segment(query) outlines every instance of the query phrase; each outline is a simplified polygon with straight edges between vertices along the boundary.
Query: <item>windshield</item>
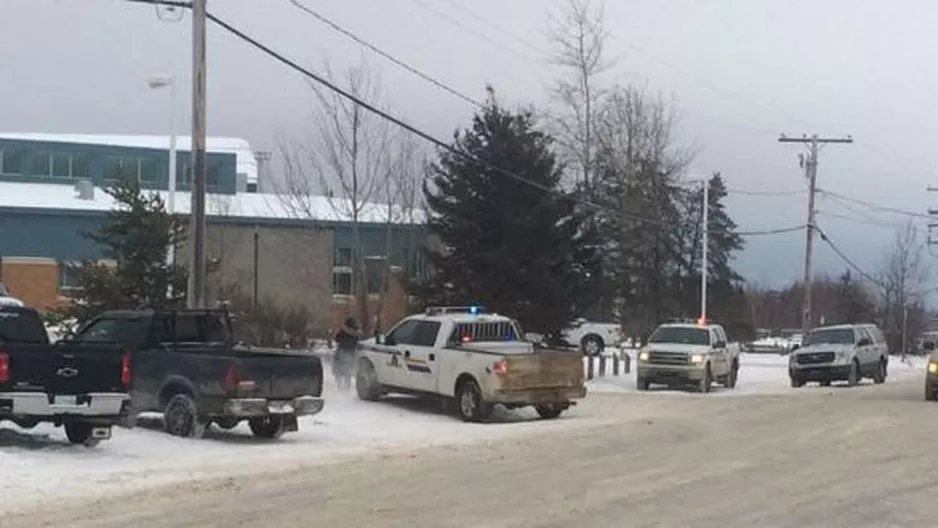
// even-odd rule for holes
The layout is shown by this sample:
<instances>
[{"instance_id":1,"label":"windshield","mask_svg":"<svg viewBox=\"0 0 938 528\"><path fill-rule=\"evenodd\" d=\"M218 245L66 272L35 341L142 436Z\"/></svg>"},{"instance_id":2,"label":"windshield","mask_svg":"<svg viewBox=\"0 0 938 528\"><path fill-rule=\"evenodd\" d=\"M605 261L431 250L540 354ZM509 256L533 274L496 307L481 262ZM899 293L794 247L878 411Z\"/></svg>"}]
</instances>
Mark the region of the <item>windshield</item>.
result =
<instances>
[{"instance_id":1,"label":"windshield","mask_svg":"<svg viewBox=\"0 0 938 528\"><path fill-rule=\"evenodd\" d=\"M811 332L806 341L806 345L826 344L848 344L852 345L854 342L854 331L850 328L839 328L837 329L820 329Z\"/></svg>"},{"instance_id":2,"label":"windshield","mask_svg":"<svg viewBox=\"0 0 938 528\"><path fill-rule=\"evenodd\" d=\"M649 343L667 343L680 344L703 345L709 345L709 333L707 329L691 327L660 327L649 337Z\"/></svg>"}]
</instances>

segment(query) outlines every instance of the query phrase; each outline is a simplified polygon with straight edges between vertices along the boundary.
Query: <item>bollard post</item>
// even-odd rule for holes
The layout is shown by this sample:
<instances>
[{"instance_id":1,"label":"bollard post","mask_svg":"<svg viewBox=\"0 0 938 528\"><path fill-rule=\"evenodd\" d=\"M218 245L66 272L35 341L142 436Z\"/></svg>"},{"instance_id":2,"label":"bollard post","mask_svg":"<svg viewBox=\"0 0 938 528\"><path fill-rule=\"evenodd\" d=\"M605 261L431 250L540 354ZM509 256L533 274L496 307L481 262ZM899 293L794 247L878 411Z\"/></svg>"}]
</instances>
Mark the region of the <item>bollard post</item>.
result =
<instances>
[{"instance_id":1,"label":"bollard post","mask_svg":"<svg viewBox=\"0 0 938 528\"><path fill-rule=\"evenodd\" d=\"M606 361L607 357L605 355L601 354L600 353L599 360L599 376L601 377L605 377L606 373Z\"/></svg>"},{"instance_id":2,"label":"bollard post","mask_svg":"<svg viewBox=\"0 0 938 528\"><path fill-rule=\"evenodd\" d=\"M620 365L620 359L617 353L612 356L613 366L613 376L619 377Z\"/></svg>"},{"instance_id":3,"label":"bollard post","mask_svg":"<svg viewBox=\"0 0 938 528\"><path fill-rule=\"evenodd\" d=\"M625 354L624 357L624 373L628 375L631 371L631 357L629 354Z\"/></svg>"},{"instance_id":4,"label":"bollard post","mask_svg":"<svg viewBox=\"0 0 938 528\"><path fill-rule=\"evenodd\" d=\"M587 368L587 379L590 380L594 379L594 369L593 356L589 355L586 355L588 367Z\"/></svg>"}]
</instances>

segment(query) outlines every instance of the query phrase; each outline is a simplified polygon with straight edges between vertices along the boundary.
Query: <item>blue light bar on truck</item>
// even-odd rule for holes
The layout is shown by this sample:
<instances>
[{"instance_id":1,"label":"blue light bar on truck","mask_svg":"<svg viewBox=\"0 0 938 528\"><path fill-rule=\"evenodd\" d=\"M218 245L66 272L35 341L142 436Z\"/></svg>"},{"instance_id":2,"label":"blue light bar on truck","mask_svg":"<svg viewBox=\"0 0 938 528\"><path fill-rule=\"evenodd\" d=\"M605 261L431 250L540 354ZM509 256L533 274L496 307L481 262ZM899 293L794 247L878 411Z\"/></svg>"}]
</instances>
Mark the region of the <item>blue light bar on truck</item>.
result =
<instances>
[{"instance_id":1,"label":"blue light bar on truck","mask_svg":"<svg viewBox=\"0 0 938 528\"><path fill-rule=\"evenodd\" d=\"M474 305L473 306L455 307L428 307L426 310L426 315L438 315L464 313L465 314L477 315L486 313L485 307Z\"/></svg>"}]
</instances>

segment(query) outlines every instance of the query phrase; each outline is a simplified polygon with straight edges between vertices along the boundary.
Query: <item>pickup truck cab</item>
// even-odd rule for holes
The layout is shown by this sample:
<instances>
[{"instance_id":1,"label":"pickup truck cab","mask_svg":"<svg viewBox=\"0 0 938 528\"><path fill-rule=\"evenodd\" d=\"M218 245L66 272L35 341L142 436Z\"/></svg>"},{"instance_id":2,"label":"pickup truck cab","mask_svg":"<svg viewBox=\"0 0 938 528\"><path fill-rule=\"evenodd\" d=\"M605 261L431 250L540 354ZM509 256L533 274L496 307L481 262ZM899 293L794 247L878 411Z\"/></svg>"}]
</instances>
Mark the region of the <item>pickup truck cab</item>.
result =
<instances>
[{"instance_id":1,"label":"pickup truck cab","mask_svg":"<svg viewBox=\"0 0 938 528\"><path fill-rule=\"evenodd\" d=\"M428 308L425 314L413 315L402 320L384 336L364 341L361 347L356 376L356 391L361 400L376 400L390 392L442 398L455 403L458 414L465 421L482 421L489 418L496 403L512 409L533 405L543 419L555 418L587 394L581 352L537 348L534 344L523 340L521 330L514 320L497 314L485 314L481 307Z\"/></svg>"},{"instance_id":2,"label":"pickup truck cab","mask_svg":"<svg viewBox=\"0 0 938 528\"><path fill-rule=\"evenodd\" d=\"M650 384L655 383L671 386L694 383L701 393L710 392L712 384L715 380L729 389L735 388L738 379L739 363L739 354L737 349L732 349L728 346L725 332L722 326L713 324L671 323L660 325L649 337L648 344L639 351L636 373L636 384L639 391L648 390Z\"/></svg>"},{"instance_id":3,"label":"pickup truck cab","mask_svg":"<svg viewBox=\"0 0 938 528\"><path fill-rule=\"evenodd\" d=\"M50 343L45 327L36 311L17 303L2 302L0 306L0 420L7 420L29 430L42 422L52 422L56 427L63 426L70 443L94 446L101 440L110 438L112 426L120 423L129 411L130 397L128 393L131 377L130 354L118 346L103 344Z\"/></svg>"},{"instance_id":4,"label":"pickup truck cab","mask_svg":"<svg viewBox=\"0 0 938 528\"><path fill-rule=\"evenodd\" d=\"M789 357L789 375L792 388L802 387L808 382L818 382L823 386L829 386L832 381L846 381L848 386L854 386L864 377L872 378L877 385L885 382L887 376L888 348L884 343L877 342L879 336L872 333L868 324L850 324L815 328L809 333L804 341L804 346L796 348Z\"/></svg>"},{"instance_id":5,"label":"pickup truck cab","mask_svg":"<svg viewBox=\"0 0 938 528\"><path fill-rule=\"evenodd\" d=\"M207 425L214 423L222 429L232 429L246 419L254 436L271 439L298 429L297 416L318 414L322 409L322 368L319 358L307 352L245 346L232 340L228 315L222 310L146 311L108 311L87 322L69 342L81 344L115 343L129 351L134 367L130 387L133 414L144 412L163 412L165 431L175 436L201 437Z\"/></svg>"},{"instance_id":6,"label":"pickup truck cab","mask_svg":"<svg viewBox=\"0 0 938 528\"><path fill-rule=\"evenodd\" d=\"M621 325L614 323L607 323L591 322L581 318L573 322L562 334L564 340L571 345L579 346L586 355L595 356L601 354L607 346L617 347L623 340Z\"/></svg>"}]
</instances>

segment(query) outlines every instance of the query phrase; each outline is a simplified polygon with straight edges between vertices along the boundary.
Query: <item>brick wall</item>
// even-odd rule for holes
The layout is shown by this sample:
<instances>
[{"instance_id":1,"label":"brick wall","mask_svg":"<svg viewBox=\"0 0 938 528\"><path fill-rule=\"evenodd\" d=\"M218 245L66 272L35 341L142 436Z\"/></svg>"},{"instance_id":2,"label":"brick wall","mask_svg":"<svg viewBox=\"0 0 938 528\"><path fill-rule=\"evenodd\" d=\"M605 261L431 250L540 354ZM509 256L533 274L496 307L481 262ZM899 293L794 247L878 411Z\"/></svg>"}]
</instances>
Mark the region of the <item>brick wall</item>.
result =
<instances>
[{"instance_id":1,"label":"brick wall","mask_svg":"<svg viewBox=\"0 0 938 528\"><path fill-rule=\"evenodd\" d=\"M13 296L22 300L29 306L44 311L58 307L61 303L58 289L59 275L58 263L54 259L27 257L3 257L0 261L0 278Z\"/></svg>"},{"instance_id":2,"label":"brick wall","mask_svg":"<svg viewBox=\"0 0 938 528\"><path fill-rule=\"evenodd\" d=\"M408 297L404 286L405 282L405 273L403 269L395 266L391 268L391 279L389 283L388 291L385 295L382 303L379 295L373 294L369 295L369 312L373 318L377 313L379 304L381 304L380 324L378 330L384 332L408 314ZM331 307L331 327L333 336L350 315L358 319L357 303L354 297L349 295L333 295ZM366 330L369 334L373 333L373 320L367 326Z\"/></svg>"}]
</instances>

